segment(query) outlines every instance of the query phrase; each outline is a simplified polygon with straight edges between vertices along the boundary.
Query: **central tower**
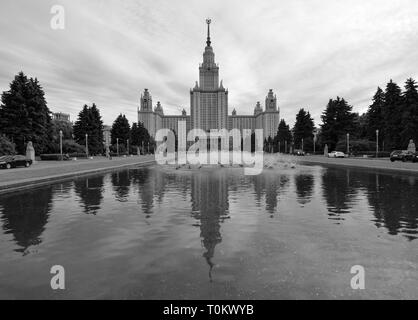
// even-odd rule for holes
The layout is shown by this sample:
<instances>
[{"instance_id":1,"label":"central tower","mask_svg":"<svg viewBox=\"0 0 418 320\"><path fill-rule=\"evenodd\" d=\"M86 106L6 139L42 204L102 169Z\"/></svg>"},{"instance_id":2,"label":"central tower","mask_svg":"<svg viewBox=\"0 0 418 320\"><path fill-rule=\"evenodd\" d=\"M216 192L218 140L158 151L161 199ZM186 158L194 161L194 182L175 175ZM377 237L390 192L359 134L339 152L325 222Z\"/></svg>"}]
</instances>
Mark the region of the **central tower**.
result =
<instances>
[{"instance_id":1,"label":"central tower","mask_svg":"<svg viewBox=\"0 0 418 320\"><path fill-rule=\"evenodd\" d=\"M199 128L208 131L211 129L218 129L227 128L228 124L227 118L228 116L228 91L223 88L222 80L219 85L219 67L215 62L215 56L211 45L210 30L211 19L206 19L207 29L207 35L206 46L203 55L203 63L199 65L199 84L197 81L194 88L190 92L191 102L191 116L192 128Z\"/></svg>"}]
</instances>

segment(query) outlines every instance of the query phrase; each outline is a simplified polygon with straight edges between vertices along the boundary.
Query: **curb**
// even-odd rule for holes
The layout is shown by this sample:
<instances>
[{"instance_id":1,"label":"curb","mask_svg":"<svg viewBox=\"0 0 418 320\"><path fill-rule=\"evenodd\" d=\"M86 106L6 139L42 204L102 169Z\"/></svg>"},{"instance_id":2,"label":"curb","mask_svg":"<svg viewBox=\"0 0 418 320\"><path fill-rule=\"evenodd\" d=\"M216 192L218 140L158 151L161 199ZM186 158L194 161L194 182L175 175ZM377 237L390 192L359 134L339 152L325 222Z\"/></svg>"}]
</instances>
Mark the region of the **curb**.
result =
<instances>
[{"instance_id":1,"label":"curb","mask_svg":"<svg viewBox=\"0 0 418 320\"><path fill-rule=\"evenodd\" d=\"M109 172L116 171L124 168L138 166L144 166L154 164L156 160L148 160L135 163L125 164L103 168L98 168L79 171L64 174L54 175L43 178L36 178L24 179L17 182L13 182L0 186L0 194L3 194L35 187L46 185L56 182L69 180L71 179L104 173Z\"/></svg>"}]
</instances>

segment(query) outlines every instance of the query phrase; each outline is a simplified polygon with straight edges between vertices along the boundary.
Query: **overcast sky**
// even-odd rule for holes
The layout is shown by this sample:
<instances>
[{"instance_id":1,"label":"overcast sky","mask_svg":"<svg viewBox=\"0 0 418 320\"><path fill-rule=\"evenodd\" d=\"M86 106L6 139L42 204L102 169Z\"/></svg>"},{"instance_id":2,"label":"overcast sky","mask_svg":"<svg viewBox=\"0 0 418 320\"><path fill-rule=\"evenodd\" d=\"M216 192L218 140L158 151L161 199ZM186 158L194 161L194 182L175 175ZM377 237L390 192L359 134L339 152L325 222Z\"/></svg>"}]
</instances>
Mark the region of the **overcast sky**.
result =
<instances>
[{"instance_id":1,"label":"overcast sky","mask_svg":"<svg viewBox=\"0 0 418 320\"><path fill-rule=\"evenodd\" d=\"M189 114L190 106L189 90L198 78L198 65L201 61L206 39L205 17L212 18L211 33L216 62L220 64L220 77L229 91L229 113L236 107L238 114L251 114L257 101L263 101L270 87L277 95L281 116L292 125L297 112L302 106L311 112L317 124L330 97L343 96L359 113L366 110L378 85L384 87L391 78L401 86L408 77L418 78L418 1L375 0L324 0L252 1L208 0L204 1L156 0L122 1L78 0L64 1L2 0L0 14L0 91L5 91L16 73L22 70L29 76L37 77L43 86L49 108L53 111L70 113L73 121L84 104L97 103L106 124L111 124L119 113L125 113L131 122L137 121L136 111L143 88L150 89L154 104L161 100L165 114L179 114L184 106ZM51 8L55 3L65 7L65 30L54 30L50 28Z\"/></svg>"}]
</instances>

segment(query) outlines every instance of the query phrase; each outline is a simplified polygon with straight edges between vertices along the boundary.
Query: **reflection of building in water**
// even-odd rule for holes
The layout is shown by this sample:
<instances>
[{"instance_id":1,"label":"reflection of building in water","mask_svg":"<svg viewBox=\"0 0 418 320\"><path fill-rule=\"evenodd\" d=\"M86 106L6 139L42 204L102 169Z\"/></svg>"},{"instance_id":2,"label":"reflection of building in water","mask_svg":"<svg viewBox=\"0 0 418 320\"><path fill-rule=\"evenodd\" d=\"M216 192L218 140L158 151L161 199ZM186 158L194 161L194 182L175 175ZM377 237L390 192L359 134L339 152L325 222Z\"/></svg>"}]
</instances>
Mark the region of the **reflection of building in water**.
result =
<instances>
[{"instance_id":1,"label":"reflection of building in water","mask_svg":"<svg viewBox=\"0 0 418 320\"><path fill-rule=\"evenodd\" d=\"M24 195L20 193L0 197L0 207L1 219L3 222L3 230L7 233L11 233L16 243L20 248L15 251L25 254L30 246L40 244L42 240L41 236L45 229L52 206L52 200L53 196L52 187L45 188L26 191Z\"/></svg>"},{"instance_id":2,"label":"reflection of building in water","mask_svg":"<svg viewBox=\"0 0 418 320\"><path fill-rule=\"evenodd\" d=\"M104 176L97 176L95 177L90 177L85 179L75 180L74 185L75 194L80 198L80 201L84 208L84 212L87 214L96 214L101 207L101 203L103 198L104 186Z\"/></svg>"},{"instance_id":3,"label":"reflection of building in water","mask_svg":"<svg viewBox=\"0 0 418 320\"><path fill-rule=\"evenodd\" d=\"M299 204L303 205L307 203L311 200L313 192L314 186L314 176L311 174L297 174L299 175L295 175L295 181L297 200Z\"/></svg>"},{"instance_id":4,"label":"reflection of building in water","mask_svg":"<svg viewBox=\"0 0 418 320\"><path fill-rule=\"evenodd\" d=\"M261 203L262 196L265 195L266 209L267 212L270 213L270 217L273 217L277 207L278 203L278 196L282 191L288 187L289 183L289 177L285 175L269 174L265 172L261 174L253 177L253 181L256 198L256 202L259 206Z\"/></svg>"},{"instance_id":5,"label":"reflection of building in water","mask_svg":"<svg viewBox=\"0 0 418 320\"><path fill-rule=\"evenodd\" d=\"M228 211L229 207L228 198L228 188L227 177L218 171L209 173L197 173L193 175L191 182L192 215L200 221L201 238L202 244L206 250L203 256L210 267L209 275L211 278L211 271L214 265L212 261L215 252L215 248L222 240L220 229L220 223L228 217Z\"/></svg>"},{"instance_id":6,"label":"reflection of building in water","mask_svg":"<svg viewBox=\"0 0 418 320\"><path fill-rule=\"evenodd\" d=\"M167 174L159 170L147 168L140 168L142 169L135 170L131 172L131 177L134 188L139 195L139 203L141 204L141 208L146 217L147 218L151 217L154 209L154 202L161 204L163 201L168 188L182 189L185 199L189 190L190 178L187 176L172 174Z\"/></svg>"}]
</instances>

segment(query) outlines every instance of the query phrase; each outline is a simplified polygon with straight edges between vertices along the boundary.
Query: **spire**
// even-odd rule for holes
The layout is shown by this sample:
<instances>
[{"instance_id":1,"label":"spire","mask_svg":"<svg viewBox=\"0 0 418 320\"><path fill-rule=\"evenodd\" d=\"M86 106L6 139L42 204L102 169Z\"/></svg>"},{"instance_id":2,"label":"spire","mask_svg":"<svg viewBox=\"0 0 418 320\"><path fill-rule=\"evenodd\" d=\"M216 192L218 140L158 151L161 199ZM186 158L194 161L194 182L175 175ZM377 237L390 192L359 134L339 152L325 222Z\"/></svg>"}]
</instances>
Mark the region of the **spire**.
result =
<instances>
[{"instance_id":1,"label":"spire","mask_svg":"<svg viewBox=\"0 0 418 320\"><path fill-rule=\"evenodd\" d=\"M207 39L206 43L209 48L211 44L210 37L210 27L211 19L207 18L209 19L206 19L207 27Z\"/></svg>"},{"instance_id":2,"label":"spire","mask_svg":"<svg viewBox=\"0 0 418 320\"><path fill-rule=\"evenodd\" d=\"M213 50L211 46L210 33L210 27L211 19L207 18L209 19L206 19L207 27L207 38L206 45L203 56L203 64L205 68L210 68L215 66L214 58L214 54Z\"/></svg>"}]
</instances>

